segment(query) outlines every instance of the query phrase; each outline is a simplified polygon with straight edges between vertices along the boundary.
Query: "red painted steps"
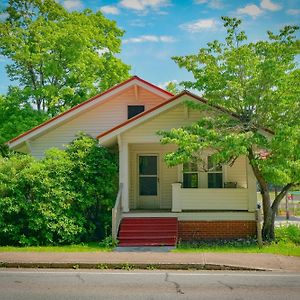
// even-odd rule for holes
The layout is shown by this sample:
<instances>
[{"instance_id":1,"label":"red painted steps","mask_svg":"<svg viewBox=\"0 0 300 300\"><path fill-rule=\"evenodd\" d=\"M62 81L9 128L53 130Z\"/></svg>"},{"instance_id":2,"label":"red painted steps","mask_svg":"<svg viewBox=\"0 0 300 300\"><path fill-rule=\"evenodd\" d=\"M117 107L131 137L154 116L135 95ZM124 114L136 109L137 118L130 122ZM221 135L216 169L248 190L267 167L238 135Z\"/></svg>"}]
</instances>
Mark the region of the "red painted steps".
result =
<instances>
[{"instance_id":1,"label":"red painted steps","mask_svg":"<svg viewBox=\"0 0 300 300\"><path fill-rule=\"evenodd\" d=\"M178 231L178 223L177 218L170 218L145 217L141 218L126 218L122 219L120 226L118 237L119 242L118 246L171 246L175 245L177 241Z\"/></svg>"}]
</instances>

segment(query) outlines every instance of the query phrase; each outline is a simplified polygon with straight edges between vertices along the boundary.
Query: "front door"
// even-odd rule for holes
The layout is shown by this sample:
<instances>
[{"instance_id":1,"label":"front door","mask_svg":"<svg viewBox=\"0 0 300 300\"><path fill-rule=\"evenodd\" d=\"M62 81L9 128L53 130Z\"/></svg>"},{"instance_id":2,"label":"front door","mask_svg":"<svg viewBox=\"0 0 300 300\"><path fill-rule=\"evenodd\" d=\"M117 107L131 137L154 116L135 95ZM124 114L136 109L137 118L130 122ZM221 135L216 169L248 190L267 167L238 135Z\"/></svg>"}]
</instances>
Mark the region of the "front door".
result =
<instances>
[{"instance_id":1,"label":"front door","mask_svg":"<svg viewBox=\"0 0 300 300\"><path fill-rule=\"evenodd\" d=\"M144 209L160 209L159 192L159 188L158 165L158 155L154 154L145 154L141 155L138 155L138 188L139 208Z\"/></svg>"}]
</instances>

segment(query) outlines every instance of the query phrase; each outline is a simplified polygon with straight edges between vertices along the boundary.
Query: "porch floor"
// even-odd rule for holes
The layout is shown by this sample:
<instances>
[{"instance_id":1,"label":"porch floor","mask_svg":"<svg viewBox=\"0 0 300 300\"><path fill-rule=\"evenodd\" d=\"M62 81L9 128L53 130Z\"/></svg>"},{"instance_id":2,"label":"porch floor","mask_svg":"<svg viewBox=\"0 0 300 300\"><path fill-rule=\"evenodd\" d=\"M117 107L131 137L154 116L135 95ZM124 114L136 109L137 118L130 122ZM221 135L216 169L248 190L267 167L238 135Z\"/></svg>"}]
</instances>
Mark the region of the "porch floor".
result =
<instances>
[{"instance_id":1,"label":"porch floor","mask_svg":"<svg viewBox=\"0 0 300 300\"><path fill-rule=\"evenodd\" d=\"M237 220L255 220L255 212L231 210L198 210L177 212L173 212L170 210L142 210L131 210L128 212L122 212L122 218L150 217L158 217L162 218L173 217L178 218L178 220L184 220L205 221L228 220L232 221Z\"/></svg>"}]
</instances>

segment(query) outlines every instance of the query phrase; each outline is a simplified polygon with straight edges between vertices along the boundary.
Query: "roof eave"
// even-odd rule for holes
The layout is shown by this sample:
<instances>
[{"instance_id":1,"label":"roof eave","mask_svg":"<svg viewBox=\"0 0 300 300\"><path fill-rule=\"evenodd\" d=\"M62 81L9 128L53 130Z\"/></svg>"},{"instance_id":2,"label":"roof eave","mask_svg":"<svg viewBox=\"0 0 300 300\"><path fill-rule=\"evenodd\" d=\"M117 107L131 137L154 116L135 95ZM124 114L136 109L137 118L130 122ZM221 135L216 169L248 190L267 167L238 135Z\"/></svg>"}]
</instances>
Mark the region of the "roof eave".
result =
<instances>
[{"instance_id":1,"label":"roof eave","mask_svg":"<svg viewBox=\"0 0 300 300\"><path fill-rule=\"evenodd\" d=\"M138 84L151 91L158 94L166 99L174 96L169 92L164 90L159 87L152 84L142 79L137 76L134 76L129 79L113 87L108 90L89 99L79 104L51 119L29 130L10 140L6 144L11 148L15 148L22 144L26 140L33 138L54 127L76 116L80 113L89 109L108 98L112 96L133 85Z\"/></svg>"}]
</instances>

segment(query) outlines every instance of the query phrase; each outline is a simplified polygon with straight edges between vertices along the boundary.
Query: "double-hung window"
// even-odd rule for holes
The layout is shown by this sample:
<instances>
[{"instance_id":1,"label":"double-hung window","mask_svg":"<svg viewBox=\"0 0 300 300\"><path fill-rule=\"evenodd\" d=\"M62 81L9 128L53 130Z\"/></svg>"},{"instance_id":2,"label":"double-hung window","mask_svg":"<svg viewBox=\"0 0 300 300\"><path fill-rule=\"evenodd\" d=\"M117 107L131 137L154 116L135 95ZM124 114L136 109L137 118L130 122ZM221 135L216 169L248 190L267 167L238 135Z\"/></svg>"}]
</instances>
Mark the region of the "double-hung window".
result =
<instances>
[{"instance_id":1,"label":"double-hung window","mask_svg":"<svg viewBox=\"0 0 300 300\"><path fill-rule=\"evenodd\" d=\"M212 161L211 156L208 156L208 170L209 168L208 175L208 188L222 188L223 186L223 173L222 166L217 165Z\"/></svg>"},{"instance_id":2,"label":"double-hung window","mask_svg":"<svg viewBox=\"0 0 300 300\"><path fill-rule=\"evenodd\" d=\"M198 188L199 182L199 178L198 167L196 163L192 163L191 162L183 164L183 188Z\"/></svg>"}]
</instances>

